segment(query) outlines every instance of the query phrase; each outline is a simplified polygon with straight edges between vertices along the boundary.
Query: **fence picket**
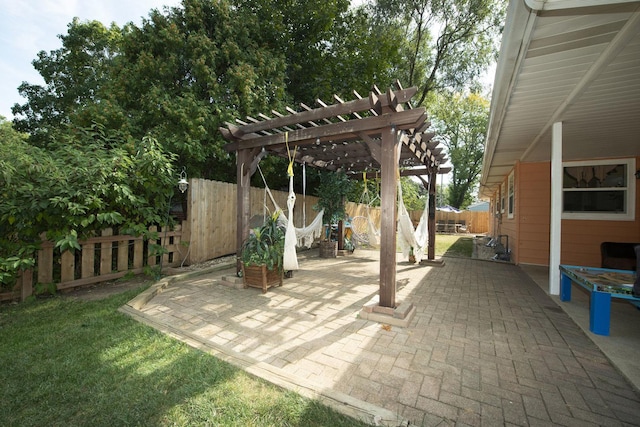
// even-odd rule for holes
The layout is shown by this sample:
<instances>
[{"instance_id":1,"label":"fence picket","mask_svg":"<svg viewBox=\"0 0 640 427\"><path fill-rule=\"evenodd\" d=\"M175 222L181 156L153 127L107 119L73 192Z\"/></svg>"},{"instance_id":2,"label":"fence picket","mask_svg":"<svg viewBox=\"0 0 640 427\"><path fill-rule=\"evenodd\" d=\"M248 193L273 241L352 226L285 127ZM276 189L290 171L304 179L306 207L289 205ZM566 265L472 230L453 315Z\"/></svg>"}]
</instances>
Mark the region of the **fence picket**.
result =
<instances>
[{"instance_id":1,"label":"fence picket","mask_svg":"<svg viewBox=\"0 0 640 427\"><path fill-rule=\"evenodd\" d=\"M133 260L133 270L141 269L144 264L144 243L142 239L138 239L134 241Z\"/></svg>"},{"instance_id":2,"label":"fence picket","mask_svg":"<svg viewBox=\"0 0 640 427\"><path fill-rule=\"evenodd\" d=\"M121 272L122 271L127 271L129 268L129 259L128 255L129 251L129 240L119 240L117 243L117 271Z\"/></svg>"},{"instance_id":3,"label":"fence picket","mask_svg":"<svg viewBox=\"0 0 640 427\"><path fill-rule=\"evenodd\" d=\"M105 241L101 243L100 256L100 275L104 275L108 274L112 272L112 262L113 258L112 253L112 246L113 246L111 241ZM104 237L109 237L113 235L113 231L112 228L108 228L101 231L103 232L100 234Z\"/></svg>"},{"instance_id":4,"label":"fence picket","mask_svg":"<svg viewBox=\"0 0 640 427\"><path fill-rule=\"evenodd\" d=\"M95 257L95 244L91 243L86 243L82 245L81 277L82 278L86 278L94 276L94 271L95 265L94 261Z\"/></svg>"},{"instance_id":5,"label":"fence picket","mask_svg":"<svg viewBox=\"0 0 640 427\"><path fill-rule=\"evenodd\" d=\"M75 257L73 252L67 250L61 253L61 282L69 282L75 280Z\"/></svg>"}]
</instances>

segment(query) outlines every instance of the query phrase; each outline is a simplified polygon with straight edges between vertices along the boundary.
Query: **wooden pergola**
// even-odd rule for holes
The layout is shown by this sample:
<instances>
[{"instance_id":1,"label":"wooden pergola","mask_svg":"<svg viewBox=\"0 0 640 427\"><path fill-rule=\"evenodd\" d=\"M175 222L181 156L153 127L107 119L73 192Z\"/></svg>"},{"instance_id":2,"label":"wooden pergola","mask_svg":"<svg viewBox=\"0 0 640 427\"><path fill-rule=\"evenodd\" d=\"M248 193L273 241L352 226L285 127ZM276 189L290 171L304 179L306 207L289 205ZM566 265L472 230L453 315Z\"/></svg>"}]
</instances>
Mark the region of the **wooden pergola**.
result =
<instances>
[{"instance_id":1,"label":"wooden pergola","mask_svg":"<svg viewBox=\"0 0 640 427\"><path fill-rule=\"evenodd\" d=\"M237 152L237 239L238 257L242 243L249 233L250 205L250 180L260 161L267 153L287 158L295 151L295 161L314 167L335 171L341 170L356 178L366 172L378 172L381 179L381 232L379 305L391 308L396 307L396 204L398 175L429 176L428 181L422 180L429 187L430 230L435 228L435 180L437 173L447 173L449 169L440 167L446 160L437 142L432 140L435 134L426 130L430 125L424 108L411 108L410 101L417 91L415 87L404 89L398 85L398 90L390 89L383 93L375 86L366 98L354 91L355 100L345 101L334 95L336 103L329 105L318 99L319 108L313 108L301 103L301 112L286 107L287 115L271 110L271 115L259 114L257 118L249 117L234 124L229 123L219 129L226 140L231 141L224 148L229 152ZM434 259L434 233L430 233L428 259Z\"/></svg>"}]
</instances>

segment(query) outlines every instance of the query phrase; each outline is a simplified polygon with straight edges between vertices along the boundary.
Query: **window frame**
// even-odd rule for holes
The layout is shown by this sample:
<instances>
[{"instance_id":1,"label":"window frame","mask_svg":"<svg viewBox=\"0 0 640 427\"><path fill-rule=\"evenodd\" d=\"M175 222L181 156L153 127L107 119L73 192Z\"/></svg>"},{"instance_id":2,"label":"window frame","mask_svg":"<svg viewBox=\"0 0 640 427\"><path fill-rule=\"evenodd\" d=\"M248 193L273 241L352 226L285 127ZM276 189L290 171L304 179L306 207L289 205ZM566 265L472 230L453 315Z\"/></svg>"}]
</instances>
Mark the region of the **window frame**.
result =
<instances>
[{"instance_id":1,"label":"window frame","mask_svg":"<svg viewBox=\"0 0 640 427\"><path fill-rule=\"evenodd\" d=\"M564 183L560 183L563 195L562 212L562 219L589 220L616 221L635 221L636 191L636 177L635 179L636 162L635 158L624 158L622 159L592 160L586 161L573 161L563 162L563 174L566 167L595 167L609 165L618 165L622 164L626 165L626 187L603 187L619 190L625 192L625 200L626 212L564 212L564 193L568 191L575 191L577 188L564 188ZM593 191L603 191L601 186L597 188L580 188L580 191L588 192Z\"/></svg>"}]
</instances>

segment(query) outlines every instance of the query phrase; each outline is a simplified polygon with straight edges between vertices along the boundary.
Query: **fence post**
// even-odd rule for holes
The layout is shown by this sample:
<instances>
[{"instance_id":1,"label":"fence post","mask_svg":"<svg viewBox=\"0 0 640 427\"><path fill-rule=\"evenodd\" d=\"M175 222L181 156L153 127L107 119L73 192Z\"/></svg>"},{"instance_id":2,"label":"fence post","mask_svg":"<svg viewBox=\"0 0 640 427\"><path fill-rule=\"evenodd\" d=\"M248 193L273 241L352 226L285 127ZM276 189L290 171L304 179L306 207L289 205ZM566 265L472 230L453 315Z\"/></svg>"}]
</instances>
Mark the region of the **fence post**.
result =
<instances>
[{"instance_id":1,"label":"fence post","mask_svg":"<svg viewBox=\"0 0 640 427\"><path fill-rule=\"evenodd\" d=\"M38 272L37 279L38 283L45 284L53 283L53 258L54 246L53 242L43 241L41 245L41 249L37 252L37 262Z\"/></svg>"},{"instance_id":2,"label":"fence post","mask_svg":"<svg viewBox=\"0 0 640 427\"><path fill-rule=\"evenodd\" d=\"M95 246L97 245L90 243L83 243L81 252L82 256L81 265L81 278L86 278L94 276L94 272Z\"/></svg>"},{"instance_id":3,"label":"fence post","mask_svg":"<svg viewBox=\"0 0 640 427\"><path fill-rule=\"evenodd\" d=\"M148 258L147 265L151 267L155 266L157 263L156 255L149 255ZM148 242L149 252L152 252L150 247L158 242L155 240L149 239ZM150 228L149 226L149 231L153 233L157 233L157 226L151 226Z\"/></svg>"}]
</instances>

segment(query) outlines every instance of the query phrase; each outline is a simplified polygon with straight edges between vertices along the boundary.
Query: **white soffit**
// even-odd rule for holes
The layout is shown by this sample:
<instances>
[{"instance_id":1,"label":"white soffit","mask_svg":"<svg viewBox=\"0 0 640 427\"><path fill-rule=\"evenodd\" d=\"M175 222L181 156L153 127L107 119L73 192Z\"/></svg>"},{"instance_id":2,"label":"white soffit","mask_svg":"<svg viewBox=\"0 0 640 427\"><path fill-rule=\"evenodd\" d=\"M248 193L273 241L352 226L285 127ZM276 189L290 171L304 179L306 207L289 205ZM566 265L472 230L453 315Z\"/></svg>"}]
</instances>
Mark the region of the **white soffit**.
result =
<instances>
[{"instance_id":1,"label":"white soffit","mask_svg":"<svg viewBox=\"0 0 640 427\"><path fill-rule=\"evenodd\" d=\"M505 168L510 170L516 162L550 161L550 128L554 121L563 121L563 159L568 160L633 156L640 155L640 1L625 1L553 0L544 2L527 0L527 4L536 4L540 10L533 10L525 7L525 0L511 0L496 74L481 182L483 196L495 192L494 182L503 181ZM575 8L576 4L593 6Z\"/></svg>"}]
</instances>

